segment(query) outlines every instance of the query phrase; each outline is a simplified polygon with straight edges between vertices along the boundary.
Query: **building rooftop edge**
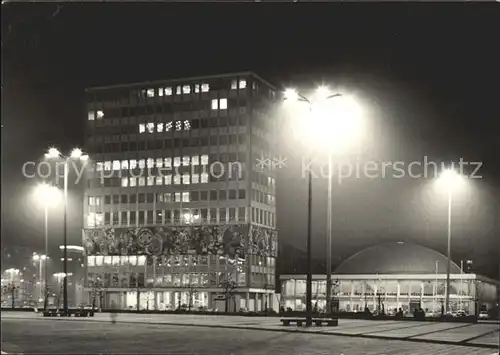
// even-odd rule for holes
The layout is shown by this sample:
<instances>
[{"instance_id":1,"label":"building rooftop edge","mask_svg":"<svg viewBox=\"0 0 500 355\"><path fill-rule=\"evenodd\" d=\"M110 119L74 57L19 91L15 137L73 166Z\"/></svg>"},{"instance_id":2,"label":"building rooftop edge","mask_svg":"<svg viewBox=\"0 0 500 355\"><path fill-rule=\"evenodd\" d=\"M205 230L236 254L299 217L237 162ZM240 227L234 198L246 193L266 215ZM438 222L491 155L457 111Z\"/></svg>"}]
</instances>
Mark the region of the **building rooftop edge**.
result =
<instances>
[{"instance_id":1,"label":"building rooftop edge","mask_svg":"<svg viewBox=\"0 0 500 355\"><path fill-rule=\"evenodd\" d=\"M272 88L272 89L277 90L277 88L266 80L261 77L255 73L251 71L242 71L244 72L239 72L209 75L188 77L182 77L170 79L150 81L133 82L129 83L117 84L98 86L94 86L86 88L84 92L89 92L105 90L111 89L128 88L138 87L148 85L156 85L163 84L176 83L182 81L205 80L214 79L227 78L231 77L247 75L253 76L264 82L264 83Z\"/></svg>"},{"instance_id":2,"label":"building rooftop edge","mask_svg":"<svg viewBox=\"0 0 500 355\"><path fill-rule=\"evenodd\" d=\"M383 274L338 274L332 273L332 280L337 278L342 279L384 279L396 277L399 278L411 277L416 278L421 278L428 277L432 279L436 279L436 273L423 274L419 273L411 274L389 274L391 273ZM471 273L457 274L453 273L449 275L452 278L459 279L461 278L465 280L468 279L478 279L479 281L483 281L490 282L495 284L500 285L500 281L480 274L475 273ZM306 274L281 274L279 277L280 280L295 279L306 279ZM326 274L313 274L312 277L317 280L320 279L326 279ZM446 278L446 274L438 274L440 279Z\"/></svg>"}]
</instances>

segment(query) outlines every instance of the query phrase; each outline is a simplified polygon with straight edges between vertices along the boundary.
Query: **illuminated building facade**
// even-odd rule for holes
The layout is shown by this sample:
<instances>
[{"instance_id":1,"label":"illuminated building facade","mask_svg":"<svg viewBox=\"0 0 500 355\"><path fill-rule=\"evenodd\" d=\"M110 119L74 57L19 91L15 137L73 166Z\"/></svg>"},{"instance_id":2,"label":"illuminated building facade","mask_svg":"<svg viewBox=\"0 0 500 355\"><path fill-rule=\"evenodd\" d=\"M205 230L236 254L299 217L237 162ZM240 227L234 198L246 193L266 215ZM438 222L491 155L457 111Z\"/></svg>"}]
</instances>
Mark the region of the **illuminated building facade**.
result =
<instances>
[{"instance_id":1,"label":"illuminated building facade","mask_svg":"<svg viewBox=\"0 0 500 355\"><path fill-rule=\"evenodd\" d=\"M447 258L438 252L421 246L405 243L389 243L368 248L347 259L334 271L333 278L335 285L333 293L337 304L337 309L342 312L362 312L367 306L371 312L383 309L387 313L394 313L400 308L408 312L420 307L428 313L440 313L445 301L446 270ZM451 312L462 310L469 314L475 314L479 311L493 309L497 301L497 294L500 282L472 273L466 273L453 262L451 271L450 308ZM283 307L295 310L305 310L306 275L280 275L282 291ZM313 275L313 307L320 309L325 307L326 275Z\"/></svg>"},{"instance_id":2,"label":"illuminated building facade","mask_svg":"<svg viewBox=\"0 0 500 355\"><path fill-rule=\"evenodd\" d=\"M223 286L229 284L236 288L231 294L228 311L243 309L261 310L273 303L277 243L275 189L275 172L271 169L258 169L256 159L263 156L270 160L273 156L273 133L275 122L269 111L275 99L275 88L256 75L250 72L88 89L86 153L92 158L87 170L87 187L85 191L83 245L86 252L86 292L90 293L97 288L102 289L104 308L114 303L122 308L167 309L188 305L197 308L225 310L226 293Z\"/></svg>"}]
</instances>

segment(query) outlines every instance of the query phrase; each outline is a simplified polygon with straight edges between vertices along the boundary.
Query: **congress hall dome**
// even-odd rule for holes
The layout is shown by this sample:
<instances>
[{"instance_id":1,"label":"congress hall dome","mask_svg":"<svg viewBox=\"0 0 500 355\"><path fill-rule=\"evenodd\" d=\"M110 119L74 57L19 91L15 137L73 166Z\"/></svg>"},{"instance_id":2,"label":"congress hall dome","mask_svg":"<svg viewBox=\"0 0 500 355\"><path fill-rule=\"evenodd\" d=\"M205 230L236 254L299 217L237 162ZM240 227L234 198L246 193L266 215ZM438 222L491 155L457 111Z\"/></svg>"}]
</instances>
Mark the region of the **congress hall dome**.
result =
<instances>
[{"instance_id":1,"label":"congress hall dome","mask_svg":"<svg viewBox=\"0 0 500 355\"><path fill-rule=\"evenodd\" d=\"M335 271L335 274L431 274L436 273L436 263L437 261L438 273L446 273L447 259L444 255L436 251L426 247L410 243L402 242L395 242L371 246L353 255L341 263ZM460 269L452 260L451 267L451 274L460 274Z\"/></svg>"}]
</instances>

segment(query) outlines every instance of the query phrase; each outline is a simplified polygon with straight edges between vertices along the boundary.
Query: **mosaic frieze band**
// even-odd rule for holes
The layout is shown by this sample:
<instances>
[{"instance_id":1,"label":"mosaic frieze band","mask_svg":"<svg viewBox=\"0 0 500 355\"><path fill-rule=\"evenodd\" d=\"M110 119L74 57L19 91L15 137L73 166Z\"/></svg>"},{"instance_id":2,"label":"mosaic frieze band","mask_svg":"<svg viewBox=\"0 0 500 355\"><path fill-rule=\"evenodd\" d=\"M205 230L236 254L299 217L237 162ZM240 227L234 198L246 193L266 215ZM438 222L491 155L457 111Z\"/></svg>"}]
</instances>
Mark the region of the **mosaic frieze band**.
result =
<instances>
[{"instance_id":1,"label":"mosaic frieze band","mask_svg":"<svg viewBox=\"0 0 500 355\"><path fill-rule=\"evenodd\" d=\"M151 255L155 256L168 255L180 255L193 254L206 255L210 254L219 255L238 256L243 258L247 255L255 255L277 257L277 231L245 224L237 225L192 226L174 227L108 228L84 230L83 245L87 255Z\"/></svg>"}]
</instances>

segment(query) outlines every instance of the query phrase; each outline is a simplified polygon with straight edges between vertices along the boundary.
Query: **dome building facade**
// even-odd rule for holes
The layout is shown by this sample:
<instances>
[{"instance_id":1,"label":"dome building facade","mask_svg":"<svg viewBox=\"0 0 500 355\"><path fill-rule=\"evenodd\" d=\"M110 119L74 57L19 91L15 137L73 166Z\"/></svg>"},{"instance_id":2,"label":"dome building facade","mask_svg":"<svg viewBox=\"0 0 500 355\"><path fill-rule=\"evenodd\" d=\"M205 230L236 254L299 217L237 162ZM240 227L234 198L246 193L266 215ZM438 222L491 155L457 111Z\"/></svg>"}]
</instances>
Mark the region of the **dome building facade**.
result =
<instances>
[{"instance_id":1,"label":"dome building facade","mask_svg":"<svg viewBox=\"0 0 500 355\"><path fill-rule=\"evenodd\" d=\"M361 312L367 307L372 311L383 311L390 314L396 312L400 308L408 312L420 307L428 313L440 313L445 303L447 257L432 249L411 243L396 242L371 246L349 257L336 268L332 276L334 286L332 290L334 310L348 312ZM464 273L456 263L452 262L450 270L450 311L462 310L469 314L475 314L480 310L492 309L496 303L499 282L476 274ZM305 310L306 275L280 275L283 307L298 311ZM313 275L312 294L313 309L326 309L326 275Z\"/></svg>"}]
</instances>

